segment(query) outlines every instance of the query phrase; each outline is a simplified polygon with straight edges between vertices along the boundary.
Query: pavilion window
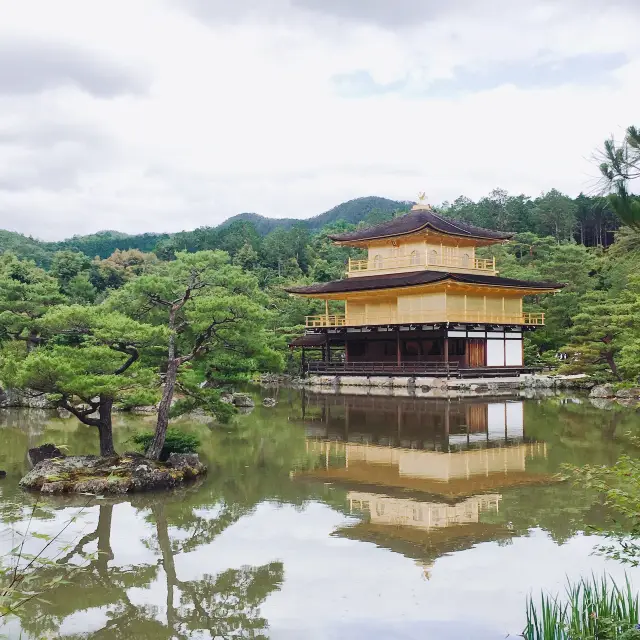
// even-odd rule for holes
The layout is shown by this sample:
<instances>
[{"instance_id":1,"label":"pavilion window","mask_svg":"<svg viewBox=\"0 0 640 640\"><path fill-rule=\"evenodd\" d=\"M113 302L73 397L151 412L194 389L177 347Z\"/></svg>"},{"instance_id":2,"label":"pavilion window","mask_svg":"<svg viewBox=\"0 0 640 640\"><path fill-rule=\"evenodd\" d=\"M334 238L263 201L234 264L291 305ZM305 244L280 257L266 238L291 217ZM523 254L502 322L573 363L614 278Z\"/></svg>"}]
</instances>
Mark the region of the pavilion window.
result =
<instances>
[{"instance_id":1,"label":"pavilion window","mask_svg":"<svg viewBox=\"0 0 640 640\"><path fill-rule=\"evenodd\" d=\"M449 356L465 356L465 338L449 338Z\"/></svg>"},{"instance_id":2,"label":"pavilion window","mask_svg":"<svg viewBox=\"0 0 640 640\"><path fill-rule=\"evenodd\" d=\"M374 258L373 264L375 269L381 269L383 266L383 259L381 255L377 253Z\"/></svg>"},{"instance_id":3,"label":"pavilion window","mask_svg":"<svg viewBox=\"0 0 640 640\"><path fill-rule=\"evenodd\" d=\"M467 268L469 267L470 263L470 256L467 252L462 255L461 263L462 267Z\"/></svg>"},{"instance_id":4,"label":"pavilion window","mask_svg":"<svg viewBox=\"0 0 640 640\"><path fill-rule=\"evenodd\" d=\"M429 264L435 265L439 263L439 260L438 251L434 249L433 249L429 251Z\"/></svg>"},{"instance_id":5,"label":"pavilion window","mask_svg":"<svg viewBox=\"0 0 640 640\"><path fill-rule=\"evenodd\" d=\"M411 266L418 265L419 263L419 259L418 252L415 250L411 252L410 257L410 264Z\"/></svg>"}]
</instances>

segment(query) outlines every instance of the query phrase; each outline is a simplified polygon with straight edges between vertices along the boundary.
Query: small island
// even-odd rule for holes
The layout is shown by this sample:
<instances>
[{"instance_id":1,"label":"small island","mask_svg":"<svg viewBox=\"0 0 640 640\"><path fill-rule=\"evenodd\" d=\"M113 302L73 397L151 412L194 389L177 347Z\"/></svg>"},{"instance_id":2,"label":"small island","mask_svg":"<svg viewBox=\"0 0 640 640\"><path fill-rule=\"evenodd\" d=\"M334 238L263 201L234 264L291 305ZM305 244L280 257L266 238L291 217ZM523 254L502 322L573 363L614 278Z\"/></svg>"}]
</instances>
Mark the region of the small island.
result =
<instances>
[{"instance_id":1,"label":"small island","mask_svg":"<svg viewBox=\"0 0 640 640\"><path fill-rule=\"evenodd\" d=\"M187 481L193 480L206 473L207 467L201 463L197 454L171 454L166 462L150 460L140 454L128 453L122 456L107 457L91 456L57 456L40 461L20 481L21 487L47 494L79 493L100 495L105 494L119 495L137 492L172 489Z\"/></svg>"}]
</instances>

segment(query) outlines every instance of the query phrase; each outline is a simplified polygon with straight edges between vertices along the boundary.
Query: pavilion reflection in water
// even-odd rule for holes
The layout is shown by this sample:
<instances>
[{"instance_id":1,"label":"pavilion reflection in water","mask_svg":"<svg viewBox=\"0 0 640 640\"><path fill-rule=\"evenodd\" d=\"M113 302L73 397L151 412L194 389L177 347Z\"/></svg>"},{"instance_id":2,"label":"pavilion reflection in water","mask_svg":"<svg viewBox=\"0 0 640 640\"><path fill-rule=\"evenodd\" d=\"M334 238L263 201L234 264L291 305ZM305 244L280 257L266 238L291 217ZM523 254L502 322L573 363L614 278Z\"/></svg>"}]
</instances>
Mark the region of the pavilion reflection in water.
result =
<instances>
[{"instance_id":1,"label":"pavilion reflection in water","mask_svg":"<svg viewBox=\"0 0 640 640\"><path fill-rule=\"evenodd\" d=\"M523 400L506 400L502 398L492 400L462 399L458 400L368 396L349 396L314 394L304 393L302 414L308 438L414 449L430 449L436 451L448 451L477 444L488 446L503 446L525 441Z\"/></svg>"},{"instance_id":2,"label":"pavilion reflection in water","mask_svg":"<svg viewBox=\"0 0 640 640\"><path fill-rule=\"evenodd\" d=\"M308 396L304 414L308 452L318 460L316 468L304 475L331 482L346 489L349 514L365 516L357 525L340 528L336 535L375 543L418 559L421 566L429 568L436 558L446 552L468 548L481 541L504 539L511 535L506 524L496 524L502 490L514 487L550 483L551 476L527 469L533 459L545 459L546 443L529 441L525 434L523 401L506 399L456 401L374 397L328 396Z\"/></svg>"}]
</instances>

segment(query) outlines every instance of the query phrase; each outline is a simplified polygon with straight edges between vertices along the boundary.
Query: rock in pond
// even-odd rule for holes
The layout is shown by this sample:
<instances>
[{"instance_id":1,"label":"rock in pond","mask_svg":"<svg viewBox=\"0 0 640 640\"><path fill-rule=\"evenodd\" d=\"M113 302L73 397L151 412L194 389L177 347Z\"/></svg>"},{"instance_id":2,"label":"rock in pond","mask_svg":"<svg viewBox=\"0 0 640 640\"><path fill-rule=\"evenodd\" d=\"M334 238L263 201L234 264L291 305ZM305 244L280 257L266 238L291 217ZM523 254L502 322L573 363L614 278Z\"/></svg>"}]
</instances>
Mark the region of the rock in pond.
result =
<instances>
[{"instance_id":1,"label":"rock in pond","mask_svg":"<svg viewBox=\"0 0 640 640\"><path fill-rule=\"evenodd\" d=\"M53 443L47 443L38 447L32 448L28 450L28 457L32 466L35 466L42 461L54 458L64 458L65 456Z\"/></svg>"},{"instance_id":2,"label":"rock in pond","mask_svg":"<svg viewBox=\"0 0 640 640\"><path fill-rule=\"evenodd\" d=\"M262 402L263 406L269 408L275 407L277 403L275 399L273 398L267 397L262 400Z\"/></svg>"},{"instance_id":3,"label":"rock in pond","mask_svg":"<svg viewBox=\"0 0 640 640\"><path fill-rule=\"evenodd\" d=\"M201 464L197 453L171 453L167 461L167 465L175 469L184 470L182 471L191 470L189 471L197 470Z\"/></svg>"},{"instance_id":4,"label":"rock in pond","mask_svg":"<svg viewBox=\"0 0 640 640\"><path fill-rule=\"evenodd\" d=\"M233 396L233 403L236 407L247 408L252 408L256 405L253 400L249 395L241 393L234 393Z\"/></svg>"},{"instance_id":5,"label":"rock in pond","mask_svg":"<svg viewBox=\"0 0 640 640\"><path fill-rule=\"evenodd\" d=\"M233 404L233 394L229 392L222 392L220 396L220 400L222 403L229 404Z\"/></svg>"},{"instance_id":6,"label":"rock in pond","mask_svg":"<svg viewBox=\"0 0 640 640\"><path fill-rule=\"evenodd\" d=\"M625 388L618 390L615 394L616 398L621 399L629 400L636 399L640 399L640 388Z\"/></svg>"},{"instance_id":7,"label":"rock in pond","mask_svg":"<svg viewBox=\"0 0 640 640\"><path fill-rule=\"evenodd\" d=\"M39 491L48 494L79 493L100 495L105 494L122 494L147 491L172 489L187 480L195 478L206 473L206 466L201 463L197 454L174 454L167 463L149 460L138 454L126 454L121 457L102 458L97 456L80 456L46 459L36 465L19 483L22 488Z\"/></svg>"},{"instance_id":8,"label":"rock in pond","mask_svg":"<svg viewBox=\"0 0 640 640\"><path fill-rule=\"evenodd\" d=\"M612 384L606 384L602 385L598 385L592 388L590 394L589 394L591 398L613 398L615 395L614 388Z\"/></svg>"},{"instance_id":9,"label":"rock in pond","mask_svg":"<svg viewBox=\"0 0 640 640\"><path fill-rule=\"evenodd\" d=\"M2 479L6 478L7 472L3 470L0 470L0 479Z\"/></svg>"},{"instance_id":10,"label":"rock in pond","mask_svg":"<svg viewBox=\"0 0 640 640\"><path fill-rule=\"evenodd\" d=\"M157 413L157 407L150 405L148 406L139 406L131 408L130 412L135 415L151 415Z\"/></svg>"}]
</instances>

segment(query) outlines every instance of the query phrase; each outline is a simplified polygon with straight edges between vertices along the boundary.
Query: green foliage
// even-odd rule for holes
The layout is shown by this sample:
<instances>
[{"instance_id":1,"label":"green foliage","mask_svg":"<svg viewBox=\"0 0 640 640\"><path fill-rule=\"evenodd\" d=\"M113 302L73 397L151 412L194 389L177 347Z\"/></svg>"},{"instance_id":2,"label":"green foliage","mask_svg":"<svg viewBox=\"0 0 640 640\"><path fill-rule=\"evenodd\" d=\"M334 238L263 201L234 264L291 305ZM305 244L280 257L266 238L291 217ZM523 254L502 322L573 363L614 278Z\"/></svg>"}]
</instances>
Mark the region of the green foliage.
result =
<instances>
[{"instance_id":1,"label":"green foliage","mask_svg":"<svg viewBox=\"0 0 640 640\"><path fill-rule=\"evenodd\" d=\"M166 333L162 328L144 324L103 306L88 306L74 305L53 308L34 323L41 340L37 348L19 354L14 350L9 353L5 351L0 362L0 377L8 386L19 389L31 389L46 395L59 406L71 411L82 423L99 428L102 455L113 455L111 413L113 402L124 402L134 391L157 388L159 380L156 372L140 359L141 350L149 350L166 340Z\"/></svg>"},{"instance_id":2,"label":"green foliage","mask_svg":"<svg viewBox=\"0 0 640 640\"><path fill-rule=\"evenodd\" d=\"M167 430L164 446L161 455L161 460L166 461L169 457L171 453L196 453L201 445L200 439L196 436L174 428ZM146 451L152 442L154 437L152 432L140 433L133 436L132 440L142 452Z\"/></svg>"},{"instance_id":3,"label":"green foliage","mask_svg":"<svg viewBox=\"0 0 640 640\"><path fill-rule=\"evenodd\" d=\"M629 126L620 145L612 138L605 141L600 170L608 189L613 192L608 197L609 203L620 219L632 229L640 232L640 199L630 193L630 183L640 177L640 129L634 126Z\"/></svg>"},{"instance_id":4,"label":"green foliage","mask_svg":"<svg viewBox=\"0 0 640 640\"><path fill-rule=\"evenodd\" d=\"M96 256L103 259L118 251L127 251L133 249L143 252L152 252L158 243L168 238L168 234L148 233L132 235L114 231L102 231L86 236L78 236L56 243L49 243L45 245L52 250L62 251L67 250L82 253L90 257Z\"/></svg>"},{"instance_id":5,"label":"green foliage","mask_svg":"<svg viewBox=\"0 0 640 640\"><path fill-rule=\"evenodd\" d=\"M32 262L21 260L9 253L0 256L0 341L11 339L27 342L32 346L38 343L38 332L34 323L54 305L60 304L65 301L56 280Z\"/></svg>"},{"instance_id":6,"label":"green foliage","mask_svg":"<svg viewBox=\"0 0 640 640\"><path fill-rule=\"evenodd\" d=\"M124 412L138 407L144 407L155 406L159 400L160 396L160 391L155 385L150 388L136 388L122 393L117 403L117 407Z\"/></svg>"},{"instance_id":7,"label":"green foliage","mask_svg":"<svg viewBox=\"0 0 640 640\"><path fill-rule=\"evenodd\" d=\"M637 377L640 373L640 364L638 358L640 352L640 276L629 276L627 288L614 294L602 291L593 291L584 295L579 304L578 311L571 319L573 325L569 332L570 343L566 350L571 356L571 361L563 369L568 372L583 371L594 373L605 370L610 372L616 379Z\"/></svg>"},{"instance_id":8,"label":"green foliage","mask_svg":"<svg viewBox=\"0 0 640 640\"><path fill-rule=\"evenodd\" d=\"M566 466L566 472L575 483L592 490L603 496L605 502L617 515L612 518L609 529L603 532L610 542L599 547L600 552L621 562L635 566L640 565L640 499L640 460L623 454L613 466L584 465L580 466Z\"/></svg>"},{"instance_id":9,"label":"green foliage","mask_svg":"<svg viewBox=\"0 0 640 640\"><path fill-rule=\"evenodd\" d=\"M0 256L6 253L10 253L17 256L26 261L31 261L39 267L46 268L50 266L52 260L53 254L45 244L33 238L15 232L0 230Z\"/></svg>"},{"instance_id":10,"label":"green foliage","mask_svg":"<svg viewBox=\"0 0 640 640\"><path fill-rule=\"evenodd\" d=\"M122 310L132 317L142 317L147 323L168 330L169 308L165 302L180 301L189 288L190 294L177 312L173 331L178 352L184 356L183 364L192 360L205 358L211 375L217 372L223 377L230 373L249 372L267 367L277 370L283 365L271 347L265 330L270 323L271 315L267 308L268 298L260 289L255 277L230 263L227 254L219 251L203 251L192 254L180 253L173 262L160 263L147 275L143 275L129 282L106 301L109 308Z\"/></svg>"},{"instance_id":11,"label":"green foliage","mask_svg":"<svg viewBox=\"0 0 640 640\"><path fill-rule=\"evenodd\" d=\"M599 578L592 576L590 580L582 579L574 584L568 583L566 591L566 601L562 601L557 597L552 597L543 593L538 604L529 596L526 609L527 623L522 636L527 640L640 640L640 632L637 628L640 613L638 598L627 578L623 587L619 587L606 576Z\"/></svg>"}]
</instances>

